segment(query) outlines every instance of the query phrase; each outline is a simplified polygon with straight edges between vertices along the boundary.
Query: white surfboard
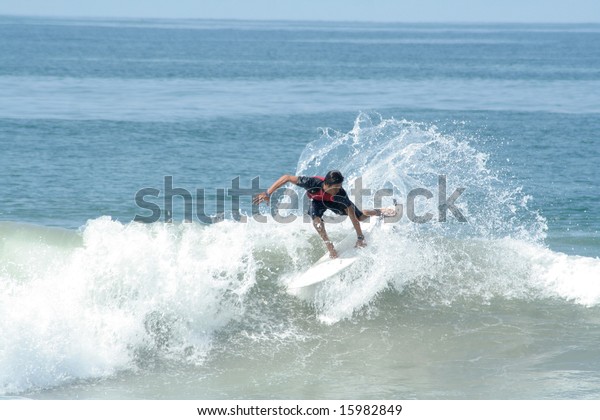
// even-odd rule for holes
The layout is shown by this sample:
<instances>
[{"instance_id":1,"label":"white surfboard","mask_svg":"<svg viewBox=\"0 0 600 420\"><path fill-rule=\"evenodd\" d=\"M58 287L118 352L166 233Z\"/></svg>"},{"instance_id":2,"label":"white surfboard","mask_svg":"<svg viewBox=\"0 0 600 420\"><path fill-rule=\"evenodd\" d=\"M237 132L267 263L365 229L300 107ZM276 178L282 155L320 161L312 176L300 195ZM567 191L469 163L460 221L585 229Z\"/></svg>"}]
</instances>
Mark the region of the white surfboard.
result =
<instances>
[{"instance_id":1,"label":"white surfboard","mask_svg":"<svg viewBox=\"0 0 600 420\"><path fill-rule=\"evenodd\" d=\"M338 258L334 259L329 258L329 252L321 258L306 271L297 276L288 286L289 289L301 288L322 282L344 270L354 264L358 258L357 252L343 252L340 245L336 245L336 250L338 253ZM347 236L354 242L356 242L356 235L355 234ZM364 239L367 239L366 234Z\"/></svg>"},{"instance_id":2,"label":"white surfboard","mask_svg":"<svg viewBox=\"0 0 600 420\"><path fill-rule=\"evenodd\" d=\"M338 255L336 259L331 259L328 252L324 255L307 270L294 278L287 286L289 293L296 295L305 295L310 294L317 285L341 273L355 263L360 257L360 253L361 249L355 247L356 241L356 234L354 230L341 241L334 245ZM368 224L361 224L361 229L365 237L365 241L368 245L371 232L375 227L381 223L381 219L373 217ZM396 213L393 207L388 209L382 209L386 216L394 216Z\"/></svg>"}]
</instances>

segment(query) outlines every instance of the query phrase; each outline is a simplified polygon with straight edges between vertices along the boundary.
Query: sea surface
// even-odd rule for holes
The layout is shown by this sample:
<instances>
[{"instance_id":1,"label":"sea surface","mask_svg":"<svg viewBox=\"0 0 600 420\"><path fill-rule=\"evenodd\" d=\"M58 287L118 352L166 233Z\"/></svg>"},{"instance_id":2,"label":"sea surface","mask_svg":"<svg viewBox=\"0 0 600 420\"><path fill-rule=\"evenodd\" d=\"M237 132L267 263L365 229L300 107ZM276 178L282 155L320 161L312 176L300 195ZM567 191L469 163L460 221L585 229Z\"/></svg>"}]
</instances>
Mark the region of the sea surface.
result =
<instances>
[{"instance_id":1,"label":"sea surface","mask_svg":"<svg viewBox=\"0 0 600 420\"><path fill-rule=\"evenodd\" d=\"M114 19L68 19L0 16L0 398L77 399L600 399L600 223L600 25L410 24ZM385 191L381 205L390 205L393 195L403 207L402 219L375 228L358 262L342 275L325 282L310 299L290 295L285 286L325 253L325 246L303 214L301 190L288 189L289 196L274 196L270 206L251 207L250 194L268 187L283 174L322 175L331 168L343 171L348 192L359 182L372 191L357 202L362 209L377 205L375 191ZM354 232L348 219L325 223L334 242ZM442 205L461 190L452 203L465 220ZM234 190L241 190L239 213Z\"/></svg>"}]
</instances>

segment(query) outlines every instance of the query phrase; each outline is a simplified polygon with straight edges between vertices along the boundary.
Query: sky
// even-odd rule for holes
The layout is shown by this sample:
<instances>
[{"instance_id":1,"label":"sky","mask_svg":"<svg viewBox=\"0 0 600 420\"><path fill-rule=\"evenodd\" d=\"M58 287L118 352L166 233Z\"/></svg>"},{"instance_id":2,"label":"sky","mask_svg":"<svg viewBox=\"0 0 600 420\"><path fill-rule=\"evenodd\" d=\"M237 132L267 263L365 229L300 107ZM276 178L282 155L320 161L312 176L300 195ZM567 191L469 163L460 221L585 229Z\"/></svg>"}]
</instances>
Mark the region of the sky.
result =
<instances>
[{"instance_id":1,"label":"sky","mask_svg":"<svg viewBox=\"0 0 600 420\"><path fill-rule=\"evenodd\" d=\"M124 17L273 20L367 21L394 22L524 22L547 23L600 23L600 0L165 0L0 0L0 15L62 16L67 17Z\"/></svg>"}]
</instances>

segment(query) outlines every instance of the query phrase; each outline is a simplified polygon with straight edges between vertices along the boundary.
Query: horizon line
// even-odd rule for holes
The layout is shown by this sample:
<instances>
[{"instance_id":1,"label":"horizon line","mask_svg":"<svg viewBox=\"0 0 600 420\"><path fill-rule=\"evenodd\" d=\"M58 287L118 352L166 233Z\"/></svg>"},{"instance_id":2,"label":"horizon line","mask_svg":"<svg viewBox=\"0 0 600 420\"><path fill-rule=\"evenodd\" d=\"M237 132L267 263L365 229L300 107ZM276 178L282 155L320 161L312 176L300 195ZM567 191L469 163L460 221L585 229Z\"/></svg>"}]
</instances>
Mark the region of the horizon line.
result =
<instances>
[{"instance_id":1,"label":"horizon line","mask_svg":"<svg viewBox=\"0 0 600 420\"><path fill-rule=\"evenodd\" d=\"M0 18L8 17L27 18L70 19L106 20L110 19L121 20L148 19L146 20L163 20L214 21L245 22L273 22L308 23L331 23L372 24L427 24L472 25L600 25L600 21L491 21L469 20L462 21L442 20L421 21L413 20L396 21L392 20L344 20L310 19L272 18L228 18L206 17L174 17L110 15L101 16L81 15L53 15L41 14L37 15L33 14L8 14L0 12Z\"/></svg>"}]
</instances>

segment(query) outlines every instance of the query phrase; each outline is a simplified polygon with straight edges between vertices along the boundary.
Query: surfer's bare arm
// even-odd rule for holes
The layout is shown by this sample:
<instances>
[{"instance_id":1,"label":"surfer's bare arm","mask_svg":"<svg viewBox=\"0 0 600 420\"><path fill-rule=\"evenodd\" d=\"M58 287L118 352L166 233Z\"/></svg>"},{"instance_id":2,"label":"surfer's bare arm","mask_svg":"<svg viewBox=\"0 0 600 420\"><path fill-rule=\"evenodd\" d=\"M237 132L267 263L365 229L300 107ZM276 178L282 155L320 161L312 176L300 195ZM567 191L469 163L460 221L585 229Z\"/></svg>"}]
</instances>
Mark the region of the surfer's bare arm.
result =
<instances>
[{"instance_id":1,"label":"surfer's bare arm","mask_svg":"<svg viewBox=\"0 0 600 420\"><path fill-rule=\"evenodd\" d=\"M256 195L253 199L253 204L259 204L262 202L269 202L271 196L276 190L289 182L296 184L298 183L298 177L296 176L286 174L280 177L272 186L268 188L266 192L260 193Z\"/></svg>"},{"instance_id":2,"label":"surfer's bare arm","mask_svg":"<svg viewBox=\"0 0 600 420\"><path fill-rule=\"evenodd\" d=\"M357 217L353 206L350 206L345 209L356 231L358 239L356 243L356 247L363 247L367 245L365 241L364 240L364 236L361 229L360 222Z\"/></svg>"},{"instance_id":3,"label":"surfer's bare arm","mask_svg":"<svg viewBox=\"0 0 600 420\"><path fill-rule=\"evenodd\" d=\"M329 239L323 222L321 218L315 217L313 220L313 225L325 243L329 252L331 258L337 258L337 253L332 243Z\"/></svg>"}]
</instances>

